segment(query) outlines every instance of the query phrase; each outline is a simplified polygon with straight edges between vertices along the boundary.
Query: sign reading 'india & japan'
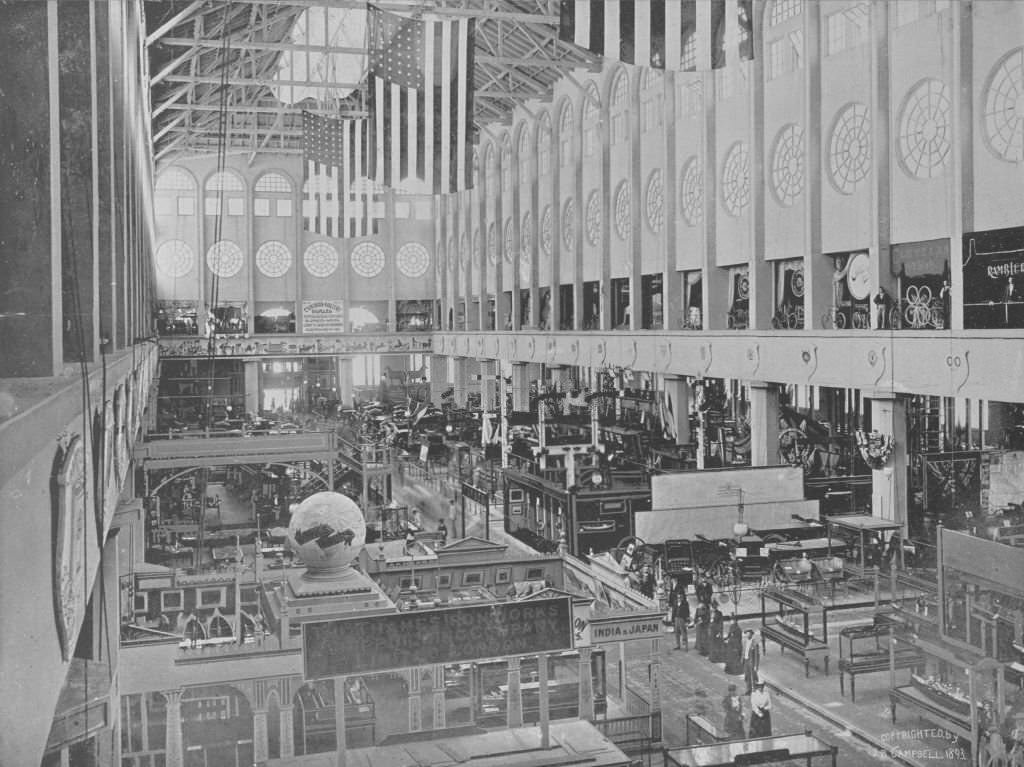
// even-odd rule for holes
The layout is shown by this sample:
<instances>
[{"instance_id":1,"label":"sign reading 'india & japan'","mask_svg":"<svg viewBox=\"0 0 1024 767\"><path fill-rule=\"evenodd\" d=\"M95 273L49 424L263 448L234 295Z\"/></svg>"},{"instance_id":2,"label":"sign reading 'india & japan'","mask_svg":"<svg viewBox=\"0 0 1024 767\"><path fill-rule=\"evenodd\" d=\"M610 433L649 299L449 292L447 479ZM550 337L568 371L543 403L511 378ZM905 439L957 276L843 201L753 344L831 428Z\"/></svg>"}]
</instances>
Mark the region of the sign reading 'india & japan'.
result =
<instances>
[{"instance_id":1,"label":"sign reading 'india & japan'","mask_svg":"<svg viewBox=\"0 0 1024 767\"><path fill-rule=\"evenodd\" d=\"M569 597L407 612L309 623L303 625L303 652L305 679L312 680L352 674L363 674L416 666L561 651L573 648L572 610Z\"/></svg>"},{"instance_id":2,"label":"sign reading 'india & japan'","mask_svg":"<svg viewBox=\"0 0 1024 767\"><path fill-rule=\"evenodd\" d=\"M626 618L619 618L608 620L595 619L591 621L591 640L593 644L641 639L651 639L659 637L663 634L662 613Z\"/></svg>"}]
</instances>

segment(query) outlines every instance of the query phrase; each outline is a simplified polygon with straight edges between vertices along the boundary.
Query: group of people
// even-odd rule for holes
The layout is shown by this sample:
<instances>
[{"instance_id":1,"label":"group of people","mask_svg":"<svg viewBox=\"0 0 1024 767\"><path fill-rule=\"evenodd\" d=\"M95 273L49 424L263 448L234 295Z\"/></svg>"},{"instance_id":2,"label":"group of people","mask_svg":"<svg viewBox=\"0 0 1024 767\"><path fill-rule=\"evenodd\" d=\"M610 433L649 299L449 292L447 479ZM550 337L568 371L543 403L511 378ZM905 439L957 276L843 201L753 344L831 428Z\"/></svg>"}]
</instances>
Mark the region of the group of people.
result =
<instances>
[{"instance_id":1,"label":"group of people","mask_svg":"<svg viewBox=\"0 0 1024 767\"><path fill-rule=\"evenodd\" d=\"M678 577L673 577L668 597L668 617L673 627L676 649L689 652L689 628L695 628L695 650L714 663L724 663L725 674L744 677L750 710L749 731L744 725L744 702L735 684L729 684L723 703L725 714L725 731L731 739L767 737L772 735L771 716L771 700L764 683L759 676L761 649L760 634L750 629L742 631L735 613L726 631L724 617L714 594L713 585L706 579L700 579L694 587L698 604L691 619L691 614L686 587Z\"/></svg>"}]
</instances>

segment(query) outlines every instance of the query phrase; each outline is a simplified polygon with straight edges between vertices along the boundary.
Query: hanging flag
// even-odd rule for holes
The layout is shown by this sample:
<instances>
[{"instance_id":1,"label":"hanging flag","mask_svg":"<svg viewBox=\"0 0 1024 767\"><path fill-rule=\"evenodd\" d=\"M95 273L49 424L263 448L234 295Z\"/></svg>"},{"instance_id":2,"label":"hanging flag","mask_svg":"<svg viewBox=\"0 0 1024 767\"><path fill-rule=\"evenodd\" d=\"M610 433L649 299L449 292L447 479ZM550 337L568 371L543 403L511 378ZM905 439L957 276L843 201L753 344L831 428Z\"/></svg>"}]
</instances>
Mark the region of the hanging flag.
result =
<instances>
[{"instance_id":1,"label":"hanging flag","mask_svg":"<svg viewBox=\"0 0 1024 767\"><path fill-rule=\"evenodd\" d=\"M380 220L383 215L383 206L367 176L366 162L367 120L330 118L303 111L304 196L303 203L304 228L308 231L337 238L365 236L378 233Z\"/></svg>"},{"instance_id":2,"label":"hanging flag","mask_svg":"<svg viewBox=\"0 0 1024 767\"><path fill-rule=\"evenodd\" d=\"M559 38L606 57L632 64L678 71L701 71L720 68L726 64L753 58L752 21L752 0L560 0Z\"/></svg>"},{"instance_id":3,"label":"hanging flag","mask_svg":"<svg viewBox=\"0 0 1024 767\"><path fill-rule=\"evenodd\" d=\"M467 17L446 20L428 21L407 18L369 6L369 68L368 101L376 147L369 157L375 180L386 186L413 189L422 184L424 193L443 194L472 188L472 169L475 20Z\"/></svg>"}]
</instances>

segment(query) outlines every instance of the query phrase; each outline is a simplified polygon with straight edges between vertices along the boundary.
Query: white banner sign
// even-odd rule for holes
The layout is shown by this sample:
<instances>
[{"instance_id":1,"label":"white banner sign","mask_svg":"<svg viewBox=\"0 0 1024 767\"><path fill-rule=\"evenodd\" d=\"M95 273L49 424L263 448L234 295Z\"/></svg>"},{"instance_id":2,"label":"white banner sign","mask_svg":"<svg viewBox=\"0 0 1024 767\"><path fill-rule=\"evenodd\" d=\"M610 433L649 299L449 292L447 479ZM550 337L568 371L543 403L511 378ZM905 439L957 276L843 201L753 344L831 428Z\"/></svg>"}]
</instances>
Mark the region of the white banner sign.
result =
<instances>
[{"instance_id":1,"label":"white banner sign","mask_svg":"<svg viewBox=\"0 0 1024 767\"><path fill-rule=\"evenodd\" d=\"M315 301L302 301L302 330L303 334L326 333L345 333L345 310L343 301L317 300Z\"/></svg>"}]
</instances>

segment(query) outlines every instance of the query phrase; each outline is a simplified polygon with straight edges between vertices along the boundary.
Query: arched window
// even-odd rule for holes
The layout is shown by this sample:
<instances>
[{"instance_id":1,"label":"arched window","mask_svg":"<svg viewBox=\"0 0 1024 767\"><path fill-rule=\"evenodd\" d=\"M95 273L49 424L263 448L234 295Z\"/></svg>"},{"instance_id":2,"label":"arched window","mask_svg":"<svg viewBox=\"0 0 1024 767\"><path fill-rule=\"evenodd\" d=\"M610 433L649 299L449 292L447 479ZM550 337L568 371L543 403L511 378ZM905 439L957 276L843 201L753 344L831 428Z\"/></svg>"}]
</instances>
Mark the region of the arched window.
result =
<instances>
[{"instance_id":1,"label":"arched window","mask_svg":"<svg viewBox=\"0 0 1024 767\"><path fill-rule=\"evenodd\" d=\"M175 215L188 216L195 215L195 202L197 187L197 183L191 174L181 168L173 167L164 171L158 176L155 187L155 213L159 215Z\"/></svg>"},{"instance_id":2,"label":"arched window","mask_svg":"<svg viewBox=\"0 0 1024 767\"><path fill-rule=\"evenodd\" d=\"M502 187L510 191L512 184L511 150L512 152L511 140L508 134L505 134L502 141L501 164Z\"/></svg>"},{"instance_id":3,"label":"arched window","mask_svg":"<svg viewBox=\"0 0 1024 767\"><path fill-rule=\"evenodd\" d=\"M559 124L559 142L560 166L566 166L571 165L573 158L573 144L575 124L574 115L574 110L571 102L566 101L562 109Z\"/></svg>"},{"instance_id":4,"label":"arched window","mask_svg":"<svg viewBox=\"0 0 1024 767\"><path fill-rule=\"evenodd\" d=\"M292 183L287 177L280 173L274 172L267 172L257 181L254 190L254 215L258 217L267 217L271 216L288 217L292 216Z\"/></svg>"},{"instance_id":5,"label":"arched window","mask_svg":"<svg viewBox=\"0 0 1024 767\"><path fill-rule=\"evenodd\" d=\"M585 157L596 156L599 146L599 130L601 103L599 92L594 83L590 81L585 88L583 110L584 131L583 136L583 151Z\"/></svg>"},{"instance_id":6,"label":"arched window","mask_svg":"<svg viewBox=\"0 0 1024 767\"><path fill-rule=\"evenodd\" d=\"M547 175L551 170L551 135L552 129L550 116L548 112L543 112L538 120L537 139L538 174L542 176Z\"/></svg>"},{"instance_id":7,"label":"arched window","mask_svg":"<svg viewBox=\"0 0 1024 767\"><path fill-rule=\"evenodd\" d=\"M803 31L801 18L803 9L803 0L774 0L767 13L765 39L766 57L765 75L767 80L772 80L802 68L803 50Z\"/></svg>"},{"instance_id":8,"label":"arched window","mask_svg":"<svg viewBox=\"0 0 1024 767\"><path fill-rule=\"evenodd\" d=\"M215 173L206 181L204 206L206 215L215 216L222 215L222 200L226 201L224 207L228 216L239 216L244 215L245 208L244 201L245 188L242 179L233 171L224 170Z\"/></svg>"},{"instance_id":9,"label":"arched window","mask_svg":"<svg viewBox=\"0 0 1024 767\"><path fill-rule=\"evenodd\" d=\"M612 147L629 141L629 103L630 97L628 80L625 70L620 70L617 75L612 85L610 102L611 138Z\"/></svg>"},{"instance_id":10,"label":"arched window","mask_svg":"<svg viewBox=\"0 0 1024 767\"><path fill-rule=\"evenodd\" d=\"M530 145L529 128L524 124L520 126L518 149L519 181L520 185L527 182L532 178L531 168L533 157Z\"/></svg>"},{"instance_id":11,"label":"arched window","mask_svg":"<svg viewBox=\"0 0 1024 767\"><path fill-rule=\"evenodd\" d=\"M659 70L647 68L643 71L641 79L641 131L645 133L662 125L663 106L664 96L663 91L664 79L663 74Z\"/></svg>"}]
</instances>

